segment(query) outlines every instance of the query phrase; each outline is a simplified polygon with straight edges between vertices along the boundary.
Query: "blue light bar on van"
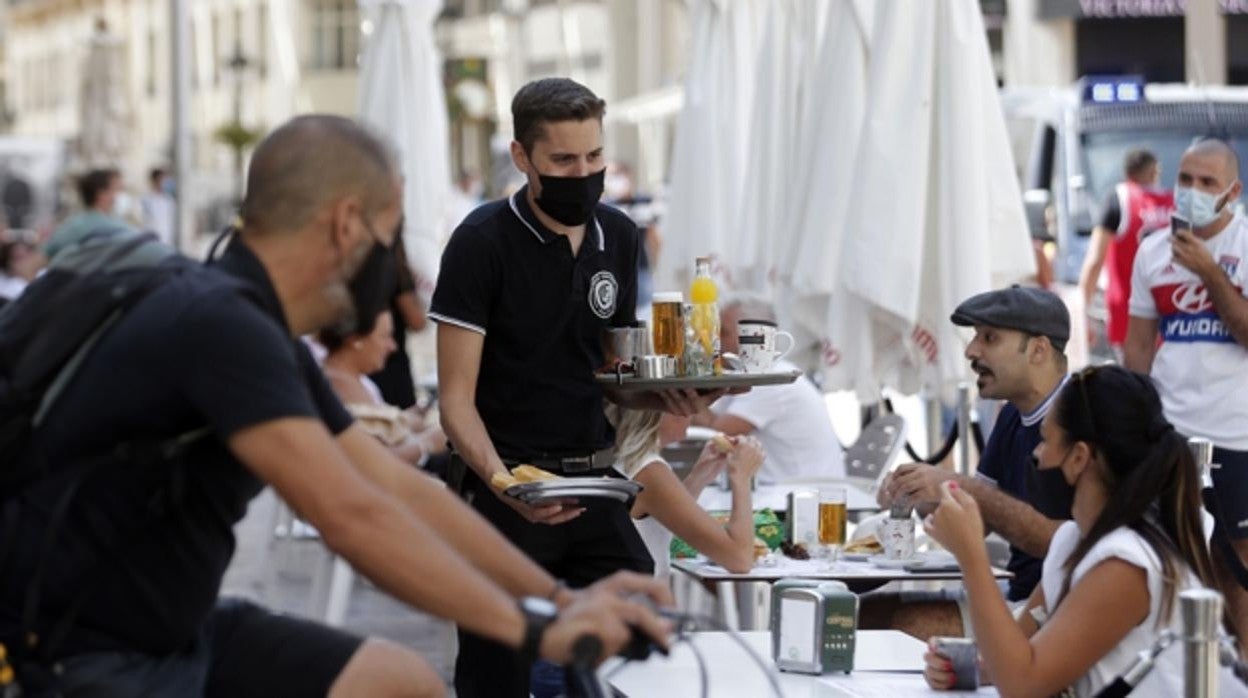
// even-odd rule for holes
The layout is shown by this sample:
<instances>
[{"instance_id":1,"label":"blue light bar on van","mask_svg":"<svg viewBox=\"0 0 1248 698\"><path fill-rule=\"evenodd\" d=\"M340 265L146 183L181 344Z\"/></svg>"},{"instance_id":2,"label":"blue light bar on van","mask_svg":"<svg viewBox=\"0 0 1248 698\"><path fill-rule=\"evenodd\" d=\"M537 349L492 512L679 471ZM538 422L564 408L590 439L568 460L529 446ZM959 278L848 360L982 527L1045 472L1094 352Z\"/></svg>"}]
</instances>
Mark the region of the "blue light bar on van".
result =
<instances>
[{"instance_id":1,"label":"blue light bar on van","mask_svg":"<svg viewBox=\"0 0 1248 698\"><path fill-rule=\"evenodd\" d=\"M1082 88L1082 101L1100 104L1136 103L1144 101L1144 79L1140 76L1086 76L1080 80Z\"/></svg>"}]
</instances>

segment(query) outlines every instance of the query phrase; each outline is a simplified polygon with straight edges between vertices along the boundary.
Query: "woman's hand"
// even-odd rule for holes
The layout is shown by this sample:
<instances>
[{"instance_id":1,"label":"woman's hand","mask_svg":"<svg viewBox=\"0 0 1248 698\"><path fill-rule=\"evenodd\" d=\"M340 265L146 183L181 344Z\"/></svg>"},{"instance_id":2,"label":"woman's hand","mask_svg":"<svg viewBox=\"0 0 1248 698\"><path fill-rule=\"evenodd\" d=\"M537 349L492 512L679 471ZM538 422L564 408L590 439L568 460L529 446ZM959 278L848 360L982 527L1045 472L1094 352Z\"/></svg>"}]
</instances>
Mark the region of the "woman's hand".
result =
<instances>
[{"instance_id":1,"label":"woman's hand","mask_svg":"<svg viewBox=\"0 0 1248 698\"><path fill-rule=\"evenodd\" d=\"M689 473L707 482L711 481L726 468L728 461L728 454L720 451L713 440L708 440L704 445L695 463Z\"/></svg>"},{"instance_id":2,"label":"woman's hand","mask_svg":"<svg viewBox=\"0 0 1248 698\"><path fill-rule=\"evenodd\" d=\"M950 690L954 684L956 679L951 660L947 657L937 652L933 644L929 642L927 651L924 656L925 663L924 670L924 677L930 687L936 690Z\"/></svg>"},{"instance_id":3,"label":"woman's hand","mask_svg":"<svg viewBox=\"0 0 1248 698\"><path fill-rule=\"evenodd\" d=\"M928 534L950 552L961 562L976 552L984 552L984 526L978 506L973 497L960 488L955 480L940 484L942 493L940 502L935 511L924 519L924 528Z\"/></svg>"},{"instance_id":4,"label":"woman's hand","mask_svg":"<svg viewBox=\"0 0 1248 698\"><path fill-rule=\"evenodd\" d=\"M687 491L696 499L701 493L705 487L712 483L727 466L727 456L714 446L712 441L708 441L704 446L697 460L683 479L683 483Z\"/></svg>"},{"instance_id":5,"label":"woman's hand","mask_svg":"<svg viewBox=\"0 0 1248 698\"><path fill-rule=\"evenodd\" d=\"M727 464L729 481L734 485L743 484L748 487L750 479L754 477L758 471L765 458L760 442L752 436L742 436L737 438L734 450L728 455Z\"/></svg>"}]
</instances>

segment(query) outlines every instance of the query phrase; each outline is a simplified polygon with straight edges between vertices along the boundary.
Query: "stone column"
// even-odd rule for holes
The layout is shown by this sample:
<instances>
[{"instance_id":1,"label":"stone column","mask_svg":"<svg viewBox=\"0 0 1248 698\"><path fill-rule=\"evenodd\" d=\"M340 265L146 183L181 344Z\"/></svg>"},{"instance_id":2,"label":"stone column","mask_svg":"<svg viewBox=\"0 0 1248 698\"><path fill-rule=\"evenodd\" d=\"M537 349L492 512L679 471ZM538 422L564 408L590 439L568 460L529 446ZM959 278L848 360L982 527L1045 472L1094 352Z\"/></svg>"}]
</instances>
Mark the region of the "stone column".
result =
<instances>
[{"instance_id":1,"label":"stone column","mask_svg":"<svg viewBox=\"0 0 1248 698\"><path fill-rule=\"evenodd\" d=\"M1207 85L1225 85L1227 77L1226 23L1218 0L1188 0L1186 5L1185 28L1185 56L1186 80L1191 83Z\"/></svg>"},{"instance_id":2,"label":"stone column","mask_svg":"<svg viewBox=\"0 0 1248 698\"><path fill-rule=\"evenodd\" d=\"M1039 0L1008 0L1006 20L1003 35L1004 82L1006 87L1019 86L1067 86L1076 80L1076 45L1075 19L1068 17L1042 20L1038 14Z\"/></svg>"}]
</instances>

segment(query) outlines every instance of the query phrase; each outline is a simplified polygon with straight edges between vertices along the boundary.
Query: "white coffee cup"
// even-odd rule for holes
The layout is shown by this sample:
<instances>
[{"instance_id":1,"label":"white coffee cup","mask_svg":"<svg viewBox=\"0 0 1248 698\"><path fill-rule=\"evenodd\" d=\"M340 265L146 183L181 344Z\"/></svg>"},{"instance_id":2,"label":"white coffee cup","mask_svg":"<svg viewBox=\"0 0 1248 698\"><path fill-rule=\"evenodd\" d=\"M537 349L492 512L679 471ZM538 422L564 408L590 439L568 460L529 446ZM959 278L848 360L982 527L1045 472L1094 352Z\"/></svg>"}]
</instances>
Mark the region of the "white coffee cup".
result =
<instances>
[{"instance_id":1,"label":"white coffee cup","mask_svg":"<svg viewBox=\"0 0 1248 698\"><path fill-rule=\"evenodd\" d=\"M770 371L777 360L786 355L795 345L794 337L787 332L778 330L775 322L765 320L743 319L738 322L739 355L748 372L761 373ZM782 350L777 349L777 338L786 338L789 345Z\"/></svg>"}]
</instances>

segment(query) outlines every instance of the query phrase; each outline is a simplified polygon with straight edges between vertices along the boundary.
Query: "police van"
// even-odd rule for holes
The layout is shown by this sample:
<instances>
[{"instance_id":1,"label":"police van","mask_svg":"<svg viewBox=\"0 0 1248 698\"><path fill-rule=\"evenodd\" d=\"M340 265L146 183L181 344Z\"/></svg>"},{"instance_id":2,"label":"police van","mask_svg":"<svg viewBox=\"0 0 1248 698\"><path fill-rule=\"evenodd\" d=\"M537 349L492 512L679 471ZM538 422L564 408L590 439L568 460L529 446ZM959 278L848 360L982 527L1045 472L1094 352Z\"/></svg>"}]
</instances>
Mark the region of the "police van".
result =
<instances>
[{"instance_id":1,"label":"police van","mask_svg":"<svg viewBox=\"0 0 1248 698\"><path fill-rule=\"evenodd\" d=\"M1023 170L1024 202L1033 238L1057 243L1053 267L1058 282L1077 283L1092 229L1098 221L1108 195L1123 178L1123 158L1130 149L1147 148L1159 158L1162 186L1172 187L1182 152L1197 138L1215 136L1227 140L1236 149L1244 167L1248 167L1248 87L1202 87L1168 84L1146 84L1138 76L1084 77L1073 88L1052 90L1008 91L1002 94L1003 108L1017 130L1019 123L1034 123L1030 153Z\"/></svg>"}]
</instances>

